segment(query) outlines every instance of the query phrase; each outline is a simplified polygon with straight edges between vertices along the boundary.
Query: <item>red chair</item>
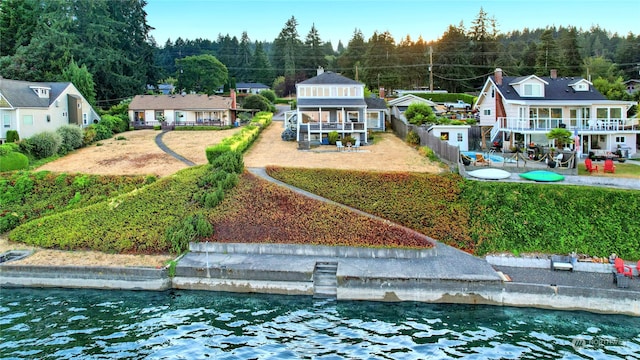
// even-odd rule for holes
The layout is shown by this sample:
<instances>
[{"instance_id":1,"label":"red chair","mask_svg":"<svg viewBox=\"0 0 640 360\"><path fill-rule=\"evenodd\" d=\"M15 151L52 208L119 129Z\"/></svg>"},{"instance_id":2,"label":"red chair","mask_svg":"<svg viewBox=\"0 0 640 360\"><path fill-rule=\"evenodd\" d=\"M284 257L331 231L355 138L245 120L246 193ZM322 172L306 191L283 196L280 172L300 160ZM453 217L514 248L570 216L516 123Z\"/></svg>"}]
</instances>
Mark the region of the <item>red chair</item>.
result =
<instances>
[{"instance_id":1,"label":"red chair","mask_svg":"<svg viewBox=\"0 0 640 360\"><path fill-rule=\"evenodd\" d=\"M604 163L604 167L603 172L605 173L609 172L611 173L615 173L615 166L612 159L606 159Z\"/></svg>"},{"instance_id":2,"label":"red chair","mask_svg":"<svg viewBox=\"0 0 640 360\"><path fill-rule=\"evenodd\" d=\"M637 264L638 275L640 276L640 259Z\"/></svg>"},{"instance_id":3,"label":"red chair","mask_svg":"<svg viewBox=\"0 0 640 360\"><path fill-rule=\"evenodd\" d=\"M591 173L595 171L597 174L598 170L598 166L597 165L594 167L591 159L587 158L586 160L585 158L585 166L588 172Z\"/></svg>"},{"instance_id":4,"label":"red chair","mask_svg":"<svg viewBox=\"0 0 640 360\"><path fill-rule=\"evenodd\" d=\"M618 274L622 274L623 276L627 276L631 279L633 275L633 271L631 266L629 266L625 265L623 260L620 258L616 258L614 262L614 266Z\"/></svg>"}]
</instances>

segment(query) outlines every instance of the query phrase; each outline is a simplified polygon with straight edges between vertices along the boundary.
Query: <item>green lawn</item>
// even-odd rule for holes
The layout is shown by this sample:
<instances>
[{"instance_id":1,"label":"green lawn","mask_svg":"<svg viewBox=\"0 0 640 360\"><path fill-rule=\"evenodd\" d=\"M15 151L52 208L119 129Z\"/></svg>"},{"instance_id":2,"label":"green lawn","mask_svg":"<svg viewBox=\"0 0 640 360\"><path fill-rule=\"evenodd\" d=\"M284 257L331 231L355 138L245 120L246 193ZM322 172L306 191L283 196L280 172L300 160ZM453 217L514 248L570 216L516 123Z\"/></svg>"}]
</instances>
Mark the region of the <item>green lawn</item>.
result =
<instances>
[{"instance_id":1,"label":"green lawn","mask_svg":"<svg viewBox=\"0 0 640 360\"><path fill-rule=\"evenodd\" d=\"M615 173L603 173L604 163L602 160L593 162L594 166L598 166L598 173L589 174L585 167L584 163L578 163L578 175L583 175L600 176L611 177L632 178L636 178L640 179L640 165L625 163L614 162L615 168Z\"/></svg>"}]
</instances>

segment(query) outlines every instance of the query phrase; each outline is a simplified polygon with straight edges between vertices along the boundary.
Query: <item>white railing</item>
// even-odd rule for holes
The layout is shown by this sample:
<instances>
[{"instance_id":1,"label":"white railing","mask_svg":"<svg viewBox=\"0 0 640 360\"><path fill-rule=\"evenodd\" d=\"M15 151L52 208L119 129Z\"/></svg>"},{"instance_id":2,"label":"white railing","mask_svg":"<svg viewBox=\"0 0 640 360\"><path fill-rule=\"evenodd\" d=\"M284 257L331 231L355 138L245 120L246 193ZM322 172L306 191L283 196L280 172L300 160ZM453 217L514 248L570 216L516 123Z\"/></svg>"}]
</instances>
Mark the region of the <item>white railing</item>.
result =
<instances>
[{"instance_id":1,"label":"white railing","mask_svg":"<svg viewBox=\"0 0 640 360\"><path fill-rule=\"evenodd\" d=\"M575 119L553 119L549 118L539 119L515 118L498 118L494 126L498 126L504 129L518 131L546 131L563 126L570 130L576 129L580 130L601 131L636 131L640 128L634 119L583 119L579 120ZM492 128L492 136L494 131Z\"/></svg>"}]
</instances>

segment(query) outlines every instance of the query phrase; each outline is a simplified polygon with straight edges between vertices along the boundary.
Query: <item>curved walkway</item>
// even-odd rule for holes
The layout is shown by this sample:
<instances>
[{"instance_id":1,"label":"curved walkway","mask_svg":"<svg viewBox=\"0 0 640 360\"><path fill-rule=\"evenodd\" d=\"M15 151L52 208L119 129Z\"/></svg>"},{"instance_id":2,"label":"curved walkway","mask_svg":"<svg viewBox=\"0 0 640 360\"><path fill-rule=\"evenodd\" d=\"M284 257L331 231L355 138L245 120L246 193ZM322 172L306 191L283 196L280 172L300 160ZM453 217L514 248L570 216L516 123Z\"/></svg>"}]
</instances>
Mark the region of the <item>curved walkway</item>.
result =
<instances>
[{"instance_id":1,"label":"curved walkway","mask_svg":"<svg viewBox=\"0 0 640 360\"><path fill-rule=\"evenodd\" d=\"M158 147L166 153L173 157L189 166L192 166L197 165L196 164L180 155L175 152L168 147L162 140L162 138L166 132L167 131L161 131L155 138L155 142Z\"/></svg>"}]
</instances>

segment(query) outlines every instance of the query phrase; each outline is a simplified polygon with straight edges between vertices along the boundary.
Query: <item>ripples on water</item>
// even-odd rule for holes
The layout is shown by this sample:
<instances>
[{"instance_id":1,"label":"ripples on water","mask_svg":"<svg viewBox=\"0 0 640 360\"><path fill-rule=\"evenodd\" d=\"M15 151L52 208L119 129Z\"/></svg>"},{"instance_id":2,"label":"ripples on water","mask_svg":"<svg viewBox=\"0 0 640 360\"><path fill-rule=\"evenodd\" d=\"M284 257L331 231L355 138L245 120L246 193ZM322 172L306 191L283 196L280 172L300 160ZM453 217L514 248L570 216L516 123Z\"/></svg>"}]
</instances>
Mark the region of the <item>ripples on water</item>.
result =
<instances>
[{"instance_id":1,"label":"ripples on water","mask_svg":"<svg viewBox=\"0 0 640 360\"><path fill-rule=\"evenodd\" d=\"M499 307L410 303L340 302L315 301L308 297L297 297L181 291L161 292L143 292L75 290L0 289L0 357L4 359L111 359L117 358L174 359L296 359L303 358L326 359L438 359L459 358L482 359L594 358L599 359L621 358L640 359L640 319L626 316L597 315L581 312L567 312Z\"/></svg>"}]
</instances>

